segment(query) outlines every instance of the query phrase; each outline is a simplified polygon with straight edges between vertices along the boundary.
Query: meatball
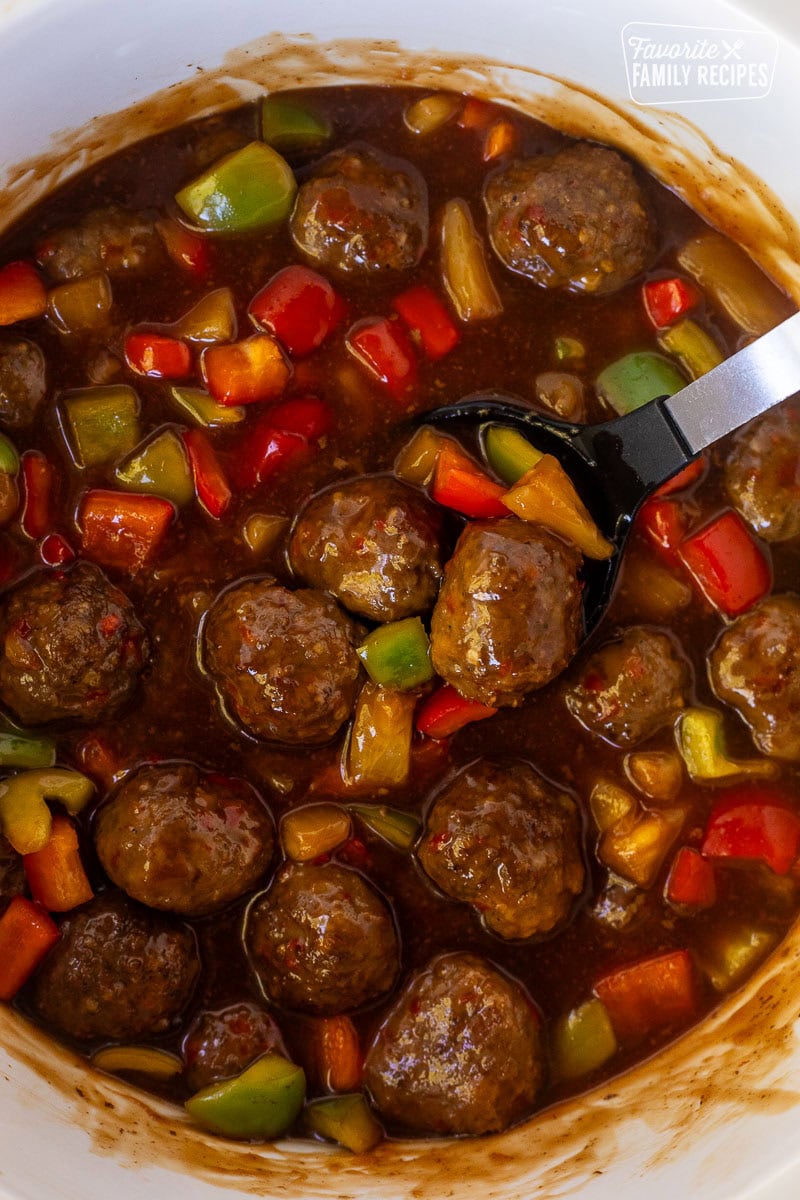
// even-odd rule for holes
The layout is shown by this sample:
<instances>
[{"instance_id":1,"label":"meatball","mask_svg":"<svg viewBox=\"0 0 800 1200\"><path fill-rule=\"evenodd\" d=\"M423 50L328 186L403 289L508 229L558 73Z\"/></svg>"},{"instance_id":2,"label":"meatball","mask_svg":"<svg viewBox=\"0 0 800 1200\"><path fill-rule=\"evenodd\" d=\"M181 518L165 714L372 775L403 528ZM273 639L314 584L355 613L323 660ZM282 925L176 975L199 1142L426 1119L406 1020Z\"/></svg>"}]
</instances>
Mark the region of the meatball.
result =
<instances>
[{"instance_id":1,"label":"meatball","mask_svg":"<svg viewBox=\"0 0 800 1200\"><path fill-rule=\"evenodd\" d=\"M527 938L548 932L567 917L573 900L582 890L584 879L578 812L573 799L544 780L526 761L515 761L501 765L481 760L464 769L439 793L427 815L425 831L416 853L426 873L449 897L475 905L488 929L504 938Z\"/></svg>"},{"instance_id":2,"label":"meatball","mask_svg":"<svg viewBox=\"0 0 800 1200\"><path fill-rule=\"evenodd\" d=\"M545 685L562 671L576 652L581 625L581 590L577 575L581 559L577 550L546 530L511 517L489 522L471 521L462 534L446 570L431 622L432 663L438 674L465 696L491 706L519 705L527 693Z\"/></svg>"},{"instance_id":3,"label":"meatball","mask_svg":"<svg viewBox=\"0 0 800 1200\"><path fill-rule=\"evenodd\" d=\"M133 898L149 906L188 915L201 915L222 907L250 890L268 867L274 847L273 823L259 797L244 782L227 780L184 762L144 767L127 779L98 813L95 828L96 848L101 864L113 882Z\"/></svg>"},{"instance_id":4,"label":"meatball","mask_svg":"<svg viewBox=\"0 0 800 1200\"><path fill-rule=\"evenodd\" d=\"M280 871L267 893L254 905L249 917L246 938L253 965L271 999L285 1008L321 1015L336 1014L362 1006L389 991L399 968L399 947L391 913L377 892L355 871L335 864L326 866L288 865Z\"/></svg>"},{"instance_id":5,"label":"meatball","mask_svg":"<svg viewBox=\"0 0 800 1200\"><path fill-rule=\"evenodd\" d=\"M131 212L116 206L109 206L89 212L74 226L50 231L37 247L37 259L49 276L56 281L72 280L95 272L106 272L113 275L126 273L143 274L157 271L165 262L163 246L153 220L141 213Z\"/></svg>"},{"instance_id":6,"label":"meatball","mask_svg":"<svg viewBox=\"0 0 800 1200\"><path fill-rule=\"evenodd\" d=\"M324 268L364 274L385 270L407 270L418 263L427 245L428 233L428 205L426 184L417 169L405 160L391 157L365 145L356 144L329 155L318 164L312 176L300 187L290 222L291 233L297 247Z\"/></svg>"},{"instance_id":7,"label":"meatball","mask_svg":"<svg viewBox=\"0 0 800 1200\"><path fill-rule=\"evenodd\" d=\"M441 956L409 980L375 1037L365 1060L365 1083L381 1115L402 1128L430 1134L483 1134L502 1130L531 1113L544 1073L539 1019L521 988L489 963L472 954L454 953Z\"/></svg>"},{"instance_id":8,"label":"meatball","mask_svg":"<svg viewBox=\"0 0 800 1200\"><path fill-rule=\"evenodd\" d=\"M765 599L731 624L720 636L709 657L709 673L712 686L717 696L737 709L749 727L756 746L766 755L791 761L800 761L800 598L789 594Z\"/></svg>"},{"instance_id":9,"label":"meatball","mask_svg":"<svg viewBox=\"0 0 800 1200\"><path fill-rule=\"evenodd\" d=\"M320 744L333 738L352 712L361 681L361 667L356 651L363 632L328 595L310 590L289 591L267 579L244 581L221 595L210 610L204 629L204 660L224 707L256 737L289 743Z\"/></svg>"},{"instance_id":10,"label":"meatball","mask_svg":"<svg viewBox=\"0 0 800 1200\"><path fill-rule=\"evenodd\" d=\"M14 431L24 429L31 424L46 395L46 365L44 355L38 345L28 339L18 336L8 336L0 339L0 424Z\"/></svg>"},{"instance_id":11,"label":"meatball","mask_svg":"<svg viewBox=\"0 0 800 1200\"><path fill-rule=\"evenodd\" d=\"M195 937L188 927L133 905L122 895L106 893L68 915L60 925L61 937L40 968L34 982L33 1003L40 1018L78 1040L126 1040L164 1033L187 1005L199 974L200 964Z\"/></svg>"},{"instance_id":12,"label":"meatball","mask_svg":"<svg viewBox=\"0 0 800 1200\"><path fill-rule=\"evenodd\" d=\"M131 698L149 654L148 640L128 598L93 564L78 562L70 571L40 573L29 578L7 597L0 615L0 698L25 725L36 725L61 719L94 722L106 717Z\"/></svg>"},{"instance_id":13,"label":"meatball","mask_svg":"<svg viewBox=\"0 0 800 1200\"><path fill-rule=\"evenodd\" d=\"M690 681L690 669L670 636L644 626L633 626L626 629L618 639L604 645L590 657L566 692L566 702L570 711L584 727L613 744L623 747L638 743L669 723L685 704Z\"/></svg>"},{"instance_id":14,"label":"meatball","mask_svg":"<svg viewBox=\"0 0 800 1200\"><path fill-rule=\"evenodd\" d=\"M275 1021L265 1009L252 1003L239 1003L217 1011L203 1011L195 1019L183 1043L186 1082L192 1093L211 1084L238 1075L258 1058L267 1053L274 1052L285 1056L286 1052L281 1033Z\"/></svg>"},{"instance_id":15,"label":"meatball","mask_svg":"<svg viewBox=\"0 0 800 1200\"><path fill-rule=\"evenodd\" d=\"M737 435L725 464L725 483L733 504L758 535L771 542L781 542L800 536L800 397L793 397L747 426Z\"/></svg>"},{"instance_id":16,"label":"meatball","mask_svg":"<svg viewBox=\"0 0 800 1200\"><path fill-rule=\"evenodd\" d=\"M433 604L441 576L441 519L438 511L421 493L388 475L351 480L327 489L313 498L299 515L288 549L293 570L312 586L332 592L348 610L377 622L393 621L426 611Z\"/></svg>"},{"instance_id":17,"label":"meatball","mask_svg":"<svg viewBox=\"0 0 800 1200\"><path fill-rule=\"evenodd\" d=\"M591 293L609 293L621 288L645 268L655 247L652 225L643 195L629 163L613 150L581 141L552 155L533 157L517 161L488 181L484 196L491 242L497 255L507 267L544 287Z\"/></svg>"}]
</instances>

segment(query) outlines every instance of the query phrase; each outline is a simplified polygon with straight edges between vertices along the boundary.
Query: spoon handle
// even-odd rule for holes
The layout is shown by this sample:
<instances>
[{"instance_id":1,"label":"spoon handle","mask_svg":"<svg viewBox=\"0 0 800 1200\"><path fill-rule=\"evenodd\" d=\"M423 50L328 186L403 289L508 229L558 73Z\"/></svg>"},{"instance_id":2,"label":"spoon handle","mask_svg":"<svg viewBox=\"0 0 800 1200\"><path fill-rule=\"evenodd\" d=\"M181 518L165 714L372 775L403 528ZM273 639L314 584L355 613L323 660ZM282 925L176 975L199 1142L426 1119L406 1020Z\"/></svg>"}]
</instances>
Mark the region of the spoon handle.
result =
<instances>
[{"instance_id":1,"label":"spoon handle","mask_svg":"<svg viewBox=\"0 0 800 1200\"><path fill-rule=\"evenodd\" d=\"M661 403L694 455L739 427L800 390L800 313L796 313L706 374Z\"/></svg>"}]
</instances>

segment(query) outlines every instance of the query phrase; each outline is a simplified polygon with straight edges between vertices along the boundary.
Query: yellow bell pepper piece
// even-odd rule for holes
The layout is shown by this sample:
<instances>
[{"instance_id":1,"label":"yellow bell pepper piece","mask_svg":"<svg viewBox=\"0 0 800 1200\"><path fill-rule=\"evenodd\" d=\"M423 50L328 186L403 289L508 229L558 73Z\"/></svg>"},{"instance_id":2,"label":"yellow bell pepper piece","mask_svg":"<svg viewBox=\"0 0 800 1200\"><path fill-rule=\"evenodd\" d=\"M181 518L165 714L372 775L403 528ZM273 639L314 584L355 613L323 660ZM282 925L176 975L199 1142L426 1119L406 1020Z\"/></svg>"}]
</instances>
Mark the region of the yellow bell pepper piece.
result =
<instances>
[{"instance_id":1,"label":"yellow bell pepper piece","mask_svg":"<svg viewBox=\"0 0 800 1200\"><path fill-rule=\"evenodd\" d=\"M75 771L58 768L42 768L21 773L0 782L0 830L18 853L24 855L34 853L44 848L49 841L52 823L52 815L46 801L58 801L73 816L83 809L94 793L94 785L87 777Z\"/></svg>"}]
</instances>

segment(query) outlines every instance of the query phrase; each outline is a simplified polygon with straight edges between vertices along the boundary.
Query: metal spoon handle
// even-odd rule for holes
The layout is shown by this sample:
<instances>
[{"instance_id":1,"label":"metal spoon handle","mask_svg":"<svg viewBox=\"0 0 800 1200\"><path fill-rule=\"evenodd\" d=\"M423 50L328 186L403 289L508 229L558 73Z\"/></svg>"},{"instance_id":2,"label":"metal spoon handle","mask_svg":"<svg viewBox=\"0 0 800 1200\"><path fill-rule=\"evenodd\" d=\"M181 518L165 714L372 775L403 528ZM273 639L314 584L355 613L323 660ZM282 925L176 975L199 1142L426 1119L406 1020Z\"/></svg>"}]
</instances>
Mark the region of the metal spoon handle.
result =
<instances>
[{"instance_id":1,"label":"metal spoon handle","mask_svg":"<svg viewBox=\"0 0 800 1200\"><path fill-rule=\"evenodd\" d=\"M800 314L798 312L662 403L692 453L696 454L749 421L800 390Z\"/></svg>"}]
</instances>

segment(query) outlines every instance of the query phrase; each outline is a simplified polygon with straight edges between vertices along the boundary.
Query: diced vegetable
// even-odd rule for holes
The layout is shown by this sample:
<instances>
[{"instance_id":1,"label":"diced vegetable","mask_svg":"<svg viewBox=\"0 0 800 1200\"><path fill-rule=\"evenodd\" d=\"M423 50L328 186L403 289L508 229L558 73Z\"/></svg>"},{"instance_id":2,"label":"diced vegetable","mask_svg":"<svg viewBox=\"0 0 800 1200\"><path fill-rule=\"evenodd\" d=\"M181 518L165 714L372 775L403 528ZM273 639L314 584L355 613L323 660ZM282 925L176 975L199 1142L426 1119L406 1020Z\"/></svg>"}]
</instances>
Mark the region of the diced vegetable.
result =
<instances>
[{"instance_id":1,"label":"diced vegetable","mask_svg":"<svg viewBox=\"0 0 800 1200\"><path fill-rule=\"evenodd\" d=\"M473 96L467 96L464 101L458 120L459 127L465 129L485 129L489 124L497 112L497 108L487 101Z\"/></svg>"},{"instance_id":2,"label":"diced vegetable","mask_svg":"<svg viewBox=\"0 0 800 1200\"><path fill-rule=\"evenodd\" d=\"M692 487L704 478L708 469L707 459L702 455L695 459L672 476L652 494L657 497L665 497Z\"/></svg>"},{"instance_id":3,"label":"diced vegetable","mask_svg":"<svg viewBox=\"0 0 800 1200\"><path fill-rule=\"evenodd\" d=\"M626 355L606 367L597 377L596 386L599 395L617 414L623 415L645 405L657 397L673 395L686 385L686 380L668 359L652 351L637 351Z\"/></svg>"},{"instance_id":4,"label":"diced vegetable","mask_svg":"<svg viewBox=\"0 0 800 1200\"><path fill-rule=\"evenodd\" d=\"M113 462L131 451L140 439L139 400L134 389L126 385L109 385L76 390L68 393L61 403L71 452L77 465L84 468L98 466Z\"/></svg>"},{"instance_id":5,"label":"diced vegetable","mask_svg":"<svg viewBox=\"0 0 800 1200\"><path fill-rule=\"evenodd\" d=\"M363 319L353 325L347 334L346 343L349 350L377 381L384 385L392 396L398 401L402 400L417 381L418 369L411 342L403 327L398 321L380 317Z\"/></svg>"},{"instance_id":6,"label":"diced vegetable","mask_svg":"<svg viewBox=\"0 0 800 1200\"><path fill-rule=\"evenodd\" d=\"M404 115L405 124L413 133L426 136L438 130L454 116L461 103L460 97L447 93L435 93L413 101L406 109Z\"/></svg>"},{"instance_id":7,"label":"diced vegetable","mask_svg":"<svg viewBox=\"0 0 800 1200\"><path fill-rule=\"evenodd\" d=\"M431 492L432 498L438 503L473 518L488 518L508 516L510 511L502 499L506 489L494 481L454 442L448 439L441 444L437 458Z\"/></svg>"},{"instance_id":8,"label":"diced vegetable","mask_svg":"<svg viewBox=\"0 0 800 1200\"><path fill-rule=\"evenodd\" d=\"M636 751L627 755L624 761L625 770L628 777L637 789L653 801L669 802L675 799L681 791L683 780L683 770L680 757L674 753L663 751Z\"/></svg>"},{"instance_id":9,"label":"diced vegetable","mask_svg":"<svg viewBox=\"0 0 800 1200\"><path fill-rule=\"evenodd\" d=\"M203 427L224 427L239 424L245 419L246 411L244 407L217 403L210 394L201 388L178 386L170 388L170 395L183 414L189 417L196 424Z\"/></svg>"},{"instance_id":10,"label":"diced vegetable","mask_svg":"<svg viewBox=\"0 0 800 1200\"><path fill-rule=\"evenodd\" d=\"M171 379L181 379L189 375L192 370L191 351L187 345L175 338L148 332L130 334L125 340L124 350L127 366L136 373L148 377Z\"/></svg>"},{"instance_id":11,"label":"diced vegetable","mask_svg":"<svg viewBox=\"0 0 800 1200\"><path fill-rule=\"evenodd\" d=\"M31 975L48 952L60 938L58 929L47 913L36 904L21 896L15 896L0 919L0 1000L11 1000Z\"/></svg>"},{"instance_id":12,"label":"diced vegetable","mask_svg":"<svg viewBox=\"0 0 800 1200\"><path fill-rule=\"evenodd\" d=\"M9 438L4 434L0 433L0 472L6 474L15 475L19 472L20 466L20 458L15 446Z\"/></svg>"},{"instance_id":13,"label":"diced vegetable","mask_svg":"<svg viewBox=\"0 0 800 1200\"><path fill-rule=\"evenodd\" d=\"M0 269L0 326L11 325L18 321L40 317L45 313L47 304L47 291L37 271L30 263L20 261L7 264Z\"/></svg>"},{"instance_id":14,"label":"diced vegetable","mask_svg":"<svg viewBox=\"0 0 800 1200\"><path fill-rule=\"evenodd\" d=\"M82 550L85 555L105 566L131 571L138 570L155 556L174 518L175 510L169 501L157 496L93 489L85 494L79 508L78 523L82 540Z\"/></svg>"},{"instance_id":15,"label":"diced vegetable","mask_svg":"<svg viewBox=\"0 0 800 1200\"><path fill-rule=\"evenodd\" d=\"M220 519L228 509L232 500L232 494L223 470L213 447L205 434L201 430L193 429L183 431L182 437L190 466L197 498L204 509L213 519Z\"/></svg>"},{"instance_id":16,"label":"diced vegetable","mask_svg":"<svg viewBox=\"0 0 800 1200\"><path fill-rule=\"evenodd\" d=\"M293 357L307 355L319 347L343 320L346 313L346 305L325 277L305 266L293 265L281 270L258 292L251 302L248 311L251 320L257 328L271 331Z\"/></svg>"},{"instance_id":17,"label":"diced vegetable","mask_svg":"<svg viewBox=\"0 0 800 1200\"><path fill-rule=\"evenodd\" d=\"M311 1063L310 1068L314 1078L322 1086L331 1091L347 1092L360 1088L362 1084L363 1060L358 1033L351 1019L340 1014L333 1017L312 1019L308 1024L308 1039Z\"/></svg>"},{"instance_id":18,"label":"diced vegetable","mask_svg":"<svg viewBox=\"0 0 800 1200\"><path fill-rule=\"evenodd\" d=\"M373 832L399 850L406 852L411 850L418 837L420 829L420 819L413 814L379 805L350 805L350 811Z\"/></svg>"},{"instance_id":19,"label":"diced vegetable","mask_svg":"<svg viewBox=\"0 0 800 1200\"><path fill-rule=\"evenodd\" d=\"M640 509L636 518L636 528L653 548L657 550L664 562L673 567L679 564L678 549L685 535L687 524L685 511L678 502L667 499L650 498Z\"/></svg>"},{"instance_id":20,"label":"diced vegetable","mask_svg":"<svg viewBox=\"0 0 800 1200\"><path fill-rule=\"evenodd\" d=\"M23 859L25 874L32 897L49 912L66 912L91 899L94 895L80 857L77 832L68 817L57 813L52 819L52 825L49 839L42 849L25 855Z\"/></svg>"},{"instance_id":21,"label":"diced vegetable","mask_svg":"<svg viewBox=\"0 0 800 1200\"><path fill-rule=\"evenodd\" d=\"M269 334L256 334L245 340L231 344L211 346L204 350L201 362L205 382L213 397L222 405L240 405L275 400L282 394L291 375L291 368L278 342Z\"/></svg>"},{"instance_id":22,"label":"diced vegetable","mask_svg":"<svg viewBox=\"0 0 800 1200\"><path fill-rule=\"evenodd\" d=\"M383 1138L383 1129L372 1113L363 1095L359 1094L332 1097L315 1100L307 1106L305 1113L306 1126L312 1132L336 1142L356 1154L363 1154L374 1148Z\"/></svg>"},{"instance_id":23,"label":"diced vegetable","mask_svg":"<svg viewBox=\"0 0 800 1200\"><path fill-rule=\"evenodd\" d=\"M291 811L284 816L281 822L281 836L284 849L288 857L297 862L307 862L329 853L348 839L351 831L351 819L346 810L337 805L320 803L305 806Z\"/></svg>"},{"instance_id":24,"label":"diced vegetable","mask_svg":"<svg viewBox=\"0 0 800 1200\"><path fill-rule=\"evenodd\" d=\"M299 435L310 441L316 441L329 433L333 425L333 418L329 406L315 396L295 396L271 407L268 414L269 420L275 429Z\"/></svg>"},{"instance_id":25,"label":"diced vegetable","mask_svg":"<svg viewBox=\"0 0 800 1200\"><path fill-rule=\"evenodd\" d=\"M615 551L614 545L604 537L581 500L566 472L554 456L545 453L540 459L503 498L505 505L520 518L546 526L573 542L587 557L598 560L609 558Z\"/></svg>"},{"instance_id":26,"label":"diced vegetable","mask_svg":"<svg viewBox=\"0 0 800 1200\"><path fill-rule=\"evenodd\" d=\"M731 618L744 612L769 593L772 581L771 566L766 554L742 518L736 511L730 509L725 511L702 528L685 539L678 547L679 558L689 572L698 588L712 605Z\"/></svg>"},{"instance_id":27,"label":"diced vegetable","mask_svg":"<svg viewBox=\"0 0 800 1200\"><path fill-rule=\"evenodd\" d=\"M736 987L775 946L777 938L774 932L756 928L744 928L715 930L712 941L703 954L701 964L716 991L724 993Z\"/></svg>"},{"instance_id":28,"label":"diced vegetable","mask_svg":"<svg viewBox=\"0 0 800 1200\"><path fill-rule=\"evenodd\" d=\"M290 521L286 516L261 513L252 513L247 517L242 530L242 535L246 545L255 554L267 554L275 545L287 530Z\"/></svg>"},{"instance_id":29,"label":"diced vegetable","mask_svg":"<svg viewBox=\"0 0 800 1200\"><path fill-rule=\"evenodd\" d=\"M668 902L679 909L703 909L711 907L715 904L717 896L715 875L713 865L695 849L688 846L682 846L678 851L671 866L665 887L665 895Z\"/></svg>"},{"instance_id":30,"label":"diced vegetable","mask_svg":"<svg viewBox=\"0 0 800 1200\"><path fill-rule=\"evenodd\" d=\"M446 203L443 214L441 241L441 264L444 284L459 318L466 322L488 320L502 313L502 303L489 271L482 239L476 230L468 204L463 199L452 199Z\"/></svg>"},{"instance_id":31,"label":"diced vegetable","mask_svg":"<svg viewBox=\"0 0 800 1200\"><path fill-rule=\"evenodd\" d=\"M115 469L114 476L125 488L135 492L164 497L180 508L194 499L195 489L185 447L179 432L172 428L165 427L144 443Z\"/></svg>"},{"instance_id":32,"label":"diced vegetable","mask_svg":"<svg viewBox=\"0 0 800 1200\"><path fill-rule=\"evenodd\" d=\"M649 555L630 554L627 562L622 594L634 603L641 618L663 623L691 604L694 593L682 572L678 574Z\"/></svg>"},{"instance_id":33,"label":"diced vegetable","mask_svg":"<svg viewBox=\"0 0 800 1200\"><path fill-rule=\"evenodd\" d=\"M5 722L0 729L0 766L19 768L40 768L53 766L56 756L56 745L52 738L14 729Z\"/></svg>"},{"instance_id":34,"label":"diced vegetable","mask_svg":"<svg viewBox=\"0 0 800 1200\"><path fill-rule=\"evenodd\" d=\"M266 143L283 151L293 151L313 149L330 137L331 129L326 120L302 104L274 96L267 96L262 100L261 115L261 136Z\"/></svg>"},{"instance_id":35,"label":"diced vegetable","mask_svg":"<svg viewBox=\"0 0 800 1200\"><path fill-rule=\"evenodd\" d=\"M744 784L723 794L712 812L707 824L701 849L704 855L711 858L725 858L762 861L776 874L785 875L797 861L800 845L800 818L780 790L761 784Z\"/></svg>"},{"instance_id":36,"label":"diced vegetable","mask_svg":"<svg viewBox=\"0 0 800 1200\"><path fill-rule=\"evenodd\" d=\"M386 689L369 681L363 686L358 699L346 759L347 778L356 786L391 787L404 783L409 774L414 711L416 700L413 694Z\"/></svg>"},{"instance_id":37,"label":"diced vegetable","mask_svg":"<svg viewBox=\"0 0 800 1200\"><path fill-rule=\"evenodd\" d=\"M413 338L420 346L429 360L436 361L454 349L460 339L460 334L445 306L436 294L427 285L417 285L394 297L393 306L407 326Z\"/></svg>"},{"instance_id":38,"label":"diced vegetable","mask_svg":"<svg viewBox=\"0 0 800 1200\"><path fill-rule=\"evenodd\" d=\"M653 280L645 283L642 290L644 306L651 321L658 329L671 325L695 306L699 299L699 292L688 280L678 277Z\"/></svg>"},{"instance_id":39,"label":"diced vegetable","mask_svg":"<svg viewBox=\"0 0 800 1200\"><path fill-rule=\"evenodd\" d=\"M186 1101L185 1108L192 1118L208 1130L228 1137L246 1139L267 1139L279 1137L289 1129L300 1113L305 1092L305 1076L303 1070L278 1054L267 1053L236 1077L207 1086Z\"/></svg>"},{"instance_id":40,"label":"diced vegetable","mask_svg":"<svg viewBox=\"0 0 800 1200\"><path fill-rule=\"evenodd\" d=\"M681 366L691 379L696 379L707 373L722 362L724 357L721 350L710 334L693 320L686 318L660 333L658 338L659 346L677 358Z\"/></svg>"},{"instance_id":41,"label":"diced vegetable","mask_svg":"<svg viewBox=\"0 0 800 1200\"><path fill-rule=\"evenodd\" d=\"M602 780L595 784L590 795L590 810L598 830L603 833L611 829L629 815L635 815L639 810L639 804L628 791L611 781Z\"/></svg>"},{"instance_id":42,"label":"diced vegetable","mask_svg":"<svg viewBox=\"0 0 800 1200\"><path fill-rule=\"evenodd\" d=\"M586 355L586 348L583 342L572 336L558 336L554 342L554 354L557 361L561 363L579 363L583 361Z\"/></svg>"},{"instance_id":43,"label":"diced vegetable","mask_svg":"<svg viewBox=\"0 0 800 1200\"><path fill-rule=\"evenodd\" d=\"M515 147L517 138L515 127L510 121L500 119L493 123L487 131L484 144L483 155L484 162L491 162L505 155L512 153Z\"/></svg>"},{"instance_id":44,"label":"diced vegetable","mask_svg":"<svg viewBox=\"0 0 800 1200\"><path fill-rule=\"evenodd\" d=\"M536 397L540 404L551 410L555 417L565 422L575 424L585 423L587 419L587 408L583 381L576 373L563 371L545 371L536 375L534 385Z\"/></svg>"},{"instance_id":45,"label":"diced vegetable","mask_svg":"<svg viewBox=\"0 0 800 1200\"><path fill-rule=\"evenodd\" d=\"M614 1032L620 1040L627 1043L640 1041L652 1034L683 1024L692 1018L697 1008L696 987L692 959L686 950L677 950L618 968L596 982L594 990L607 1009Z\"/></svg>"},{"instance_id":46,"label":"diced vegetable","mask_svg":"<svg viewBox=\"0 0 800 1200\"><path fill-rule=\"evenodd\" d=\"M60 567L74 560L76 556L74 549L63 535L56 533L52 533L45 536L39 543L39 553L43 563L51 567Z\"/></svg>"},{"instance_id":47,"label":"diced vegetable","mask_svg":"<svg viewBox=\"0 0 800 1200\"><path fill-rule=\"evenodd\" d=\"M47 801L58 801L70 814L75 815L85 807L94 793L94 785L87 777L75 771L57 768L42 768L23 772L0 781L0 828L17 853L27 856L45 848L51 835L52 817Z\"/></svg>"},{"instance_id":48,"label":"diced vegetable","mask_svg":"<svg viewBox=\"0 0 800 1200\"><path fill-rule=\"evenodd\" d=\"M183 1061L176 1055L160 1048L148 1046L122 1045L104 1047L94 1053L91 1060L93 1067L111 1074L123 1074L132 1073L146 1075L158 1080L168 1080L176 1077L182 1073L184 1068Z\"/></svg>"},{"instance_id":49,"label":"diced vegetable","mask_svg":"<svg viewBox=\"0 0 800 1200\"><path fill-rule=\"evenodd\" d=\"M419 617L411 617L403 620L382 625L369 634L358 650L358 654L369 676L376 684L405 691L409 690L429 681L434 676L431 664L429 639Z\"/></svg>"},{"instance_id":50,"label":"diced vegetable","mask_svg":"<svg viewBox=\"0 0 800 1200\"><path fill-rule=\"evenodd\" d=\"M774 287L739 246L720 234L708 232L690 240L677 255L679 263L744 332L753 337L767 332L792 312L789 300Z\"/></svg>"},{"instance_id":51,"label":"diced vegetable","mask_svg":"<svg viewBox=\"0 0 800 1200\"><path fill-rule=\"evenodd\" d=\"M506 484L513 485L537 465L543 456L520 432L509 427L495 424L491 424L484 429L482 436L484 453L491 468Z\"/></svg>"},{"instance_id":52,"label":"diced vegetable","mask_svg":"<svg viewBox=\"0 0 800 1200\"><path fill-rule=\"evenodd\" d=\"M271 147L261 142L253 142L222 158L176 194L175 199L179 207L193 224L208 233L243 233L267 228L285 220L291 211L297 188L292 170L283 158Z\"/></svg>"},{"instance_id":53,"label":"diced vegetable","mask_svg":"<svg viewBox=\"0 0 800 1200\"><path fill-rule=\"evenodd\" d=\"M439 453L444 443L449 440L429 426L423 426L414 433L411 439L399 453L394 465L394 473L400 479L417 486L427 486L433 477Z\"/></svg>"},{"instance_id":54,"label":"diced vegetable","mask_svg":"<svg viewBox=\"0 0 800 1200\"><path fill-rule=\"evenodd\" d=\"M307 439L299 434L274 428L271 413L268 412L246 431L247 437L239 451L235 469L235 475L240 487L250 489L267 480L293 463L297 465L298 461L309 454L311 448Z\"/></svg>"},{"instance_id":55,"label":"diced vegetable","mask_svg":"<svg viewBox=\"0 0 800 1200\"><path fill-rule=\"evenodd\" d=\"M617 1042L608 1013L601 1000L595 998L572 1010L556 1022L553 1029L551 1043L554 1069L557 1077L564 1079L574 1079L590 1073L600 1067L617 1052Z\"/></svg>"},{"instance_id":56,"label":"diced vegetable","mask_svg":"<svg viewBox=\"0 0 800 1200\"><path fill-rule=\"evenodd\" d=\"M156 222L156 227L171 260L197 282L203 282L210 272L211 262L211 247L207 238L171 219L163 219Z\"/></svg>"},{"instance_id":57,"label":"diced vegetable","mask_svg":"<svg viewBox=\"0 0 800 1200\"><path fill-rule=\"evenodd\" d=\"M170 328L175 337L198 343L208 344L233 341L237 334L237 321L233 293L229 287L222 287L212 290L203 297Z\"/></svg>"},{"instance_id":58,"label":"diced vegetable","mask_svg":"<svg viewBox=\"0 0 800 1200\"><path fill-rule=\"evenodd\" d=\"M416 720L416 730L428 738L441 739L450 737L469 724L495 716L497 709L463 697L450 685L443 685L421 703Z\"/></svg>"},{"instance_id":59,"label":"diced vegetable","mask_svg":"<svg viewBox=\"0 0 800 1200\"><path fill-rule=\"evenodd\" d=\"M111 282L105 273L95 273L63 284L51 290L48 295L47 310L48 318L59 331L65 334L91 332L104 329L108 325L112 304Z\"/></svg>"},{"instance_id":60,"label":"diced vegetable","mask_svg":"<svg viewBox=\"0 0 800 1200\"><path fill-rule=\"evenodd\" d=\"M729 779L736 776L750 776L764 778L774 777L778 770L777 764L764 758L737 762L728 756L724 733L724 720L722 714L710 709L690 707L681 714L676 726L676 737L679 750L690 776L694 781L703 783Z\"/></svg>"},{"instance_id":61,"label":"diced vegetable","mask_svg":"<svg viewBox=\"0 0 800 1200\"><path fill-rule=\"evenodd\" d=\"M30 450L24 453L21 460L21 467L23 486L23 505L20 523L23 531L30 539L37 540L44 536L50 531L53 521L53 492L56 476L54 467L45 456L37 451Z\"/></svg>"},{"instance_id":62,"label":"diced vegetable","mask_svg":"<svg viewBox=\"0 0 800 1200\"><path fill-rule=\"evenodd\" d=\"M85 772L101 785L103 789L109 790L116 781L120 770L120 762L105 737L97 733L92 733L83 738L76 746L74 751L76 760Z\"/></svg>"},{"instance_id":63,"label":"diced vegetable","mask_svg":"<svg viewBox=\"0 0 800 1200\"><path fill-rule=\"evenodd\" d=\"M678 838L686 819L686 809L678 807L646 811L637 805L635 809L624 816L603 833L598 848L598 858L614 872L644 889L652 886L672 846Z\"/></svg>"}]
</instances>

